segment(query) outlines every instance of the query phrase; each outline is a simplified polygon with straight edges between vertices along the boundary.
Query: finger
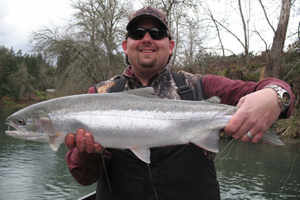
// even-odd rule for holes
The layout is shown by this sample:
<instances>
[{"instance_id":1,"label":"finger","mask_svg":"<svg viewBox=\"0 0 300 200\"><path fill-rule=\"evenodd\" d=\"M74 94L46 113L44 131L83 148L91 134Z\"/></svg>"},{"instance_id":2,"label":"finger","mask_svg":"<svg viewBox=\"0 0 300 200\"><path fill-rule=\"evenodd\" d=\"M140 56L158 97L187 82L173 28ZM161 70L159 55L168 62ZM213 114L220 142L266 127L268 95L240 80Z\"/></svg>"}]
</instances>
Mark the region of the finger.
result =
<instances>
[{"instance_id":1,"label":"finger","mask_svg":"<svg viewBox=\"0 0 300 200\"><path fill-rule=\"evenodd\" d=\"M225 128L224 131L228 134L232 136L232 137L236 139L240 139L245 133L245 131L249 130L249 127L245 127L248 125L245 123L246 119L246 115L241 114L240 110L238 110L234 116L231 119L228 124Z\"/></svg>"},{"instance_id":2,"label":"finger","mask_svg":"<svg viewBox=\"0 0 300 200\"><path fill-rule=\"evenodd\" d=\"M105 149L105 148L98 143L94 143L94 153L103 153Z\"/></svg>"},{"instance_id":3,"label":"finger","mask_svg":"<svg viewBox=\"0 0 300 200\"><path fill-rule=\"evenodd\" d=\"M251 140L252 143L256 143L261 140L262 136L263 138L263 133L261 132L258 133L254 135L256 136Z\"/></svg>"},{"instance_id":4,"label":"finger","mask_svg":"<svg viewBox=\"0 0 300 200\"><path fill-rule=\"evenodd\" d=\"M76 145L75 140L75 135L73 133L69 133L65 138L65 144L68 150L73 150L71 149L75 148Z\"/></svg>"},{"instance_id":5,"label":"finger","mask_svg":"<svg viewBox=\"0 0 300 200\"><path fill-rule=\"evenodd\" d=\"M83 152L86 151L85 136L85 130L81 128L77 130L76 135L76 146L79 151L79 152Z\"/></svg>"},{"instance_id":6,"label":"finger","mask_svg":"<svg viewBox=\"0 0 300 200\"><path fill-rule=\"evenodd\" d=\"M243 122L238 118L236 119L243 123L238 127L234 127L237 128L232 130L234 131L231 135L232 137L236 139L240 139L244 142L246 142L250 141L254 143L258 142L263 136L264 133L268 130L269 126L269 124L267 123L262 123L260 119L256 116L255 117L251 117L246 114L243 116L249 116L245 118ZM247 135L248 130L254 137L255 138L249 138ZM240 116L238 115L237 115L238 117Z\"/></svg>"},{"instance_id":7,"label":"finger","mask_svg":"<svg viewBox=\"0 0 300 200\"><path fill-rule=\"evenodd\" d=\"M253 130L252 128L251 130L250 130L246 132L245 133L241 138L240 140L243 142L248 142L252 140L256 137L256 135Z\"/></svg>"},{"instance_id":8,"label":"finger","mask_svg":"<svg viewBox=\"0 0 300 200\"><path fill-rule=\"evenodd\" d=\"M244 126L246 127L246 130L244 129L240 131L243 131L243 135L241 139L243 142L247 142L250 141L254 143L256 143L262 138L264 133L269 129L269 125L268 127L267 123L259 123L261 122L257 119L253 119L255 120L250 120L246 123L249 124L253 127ZM253 135L253 138L247 136L247 132L250 132L251 135Z\"/></svg>"},{"instance_id":9,"label":"finger","mask_svg":"<svg viewBox=\"0 0 300 200\"><path fill-rule=\"evenodd\" d=\"M255 129L255 128L252 129L246 132L243 136L242 135L241 141L246 142L252 141L250 142L254 143L257 143L263 136L263 132L259 131L261 132L257 132ZM252 137L247 135L248 132L251 133L248 135L252 135Z\"/></svg>"},{"instance_id":10,"label":"finger","mask_svg":"<svg viewBox=\"0 0 300 200\"><path fill-rule=\"evenodd\" d=\"M94 142L93 135L91 133L87 132L85 134L85 144L86 152L91 153L95 152L94 151Z\"/></svg>"},{"instance_id":11,"label":"finger","mask_svg":"<svg viewBox=\"0 0 300 200\"><path fill-rule=\"evenodd\" d=\"M89 153L101 153L103 152L105 148L100 145L100 144L95 142L92 134L88 132L86 132L85 135L86 141L85 139L86 143L86 151Z\"/></svg>"}]
</instances>

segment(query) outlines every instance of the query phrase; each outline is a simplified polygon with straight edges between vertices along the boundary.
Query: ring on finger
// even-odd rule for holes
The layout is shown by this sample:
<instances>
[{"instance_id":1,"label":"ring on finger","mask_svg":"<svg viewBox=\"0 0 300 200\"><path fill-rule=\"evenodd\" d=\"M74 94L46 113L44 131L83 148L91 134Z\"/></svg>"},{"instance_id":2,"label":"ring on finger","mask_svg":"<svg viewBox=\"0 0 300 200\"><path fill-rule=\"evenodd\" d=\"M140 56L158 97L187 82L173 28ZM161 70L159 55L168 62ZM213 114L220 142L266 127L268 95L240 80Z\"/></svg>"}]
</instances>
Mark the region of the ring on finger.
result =
<instances>
[{"instance_id":1,"label":"ring on finger","mask_svg":"<svg viewBox=\"0 0 300 200\"><path fill-rule=\"evenodd\" d=\"M254 137L254 134L253 136L249 131L245 134L251 139L255 138Z\"/></svg>"}]
</instances>

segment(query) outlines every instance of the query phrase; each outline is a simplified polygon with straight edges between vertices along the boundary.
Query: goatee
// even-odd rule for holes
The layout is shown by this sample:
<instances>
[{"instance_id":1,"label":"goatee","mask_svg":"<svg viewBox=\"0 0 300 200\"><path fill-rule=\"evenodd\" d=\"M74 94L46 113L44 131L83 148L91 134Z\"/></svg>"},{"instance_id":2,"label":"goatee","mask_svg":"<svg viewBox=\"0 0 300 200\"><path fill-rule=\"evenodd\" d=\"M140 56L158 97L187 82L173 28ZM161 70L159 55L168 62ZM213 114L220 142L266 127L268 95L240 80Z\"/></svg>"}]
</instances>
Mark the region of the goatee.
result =
<instances>
[{"instance_id":1,"label":"goatee","mask_svg":"<svg viewBox=\"0 0 300 200\"><path fill-rule=\"evenodd\" d=\"M143 61L139 60L138 59L138 64L143 67L146 68L151 68L155 66L156 64L156 59L154 60L152 60L148 62Z\"/></svg>"}]
</instances>

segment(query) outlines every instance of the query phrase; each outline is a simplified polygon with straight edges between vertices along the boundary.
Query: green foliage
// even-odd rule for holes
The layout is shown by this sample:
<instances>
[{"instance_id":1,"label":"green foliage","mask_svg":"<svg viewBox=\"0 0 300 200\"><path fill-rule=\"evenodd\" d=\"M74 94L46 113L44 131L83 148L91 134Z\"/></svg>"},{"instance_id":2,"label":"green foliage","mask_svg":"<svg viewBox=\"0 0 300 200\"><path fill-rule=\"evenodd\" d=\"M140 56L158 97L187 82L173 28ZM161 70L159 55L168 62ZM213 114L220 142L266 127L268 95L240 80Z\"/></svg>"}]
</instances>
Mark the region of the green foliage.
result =
<instances>
[{"instance_id":1,"label":"green foliage","mask_svg":"<svg viewBox=\"0 0 300 200\"><path fill-rule=\"evenodd\" d=\"M35 91L35 95L39 98L38 99L48 100L49 99L55 98L54 97L53 93L49 93L45 91L37 91L39 90Z\"/></svg>"},{"instance_id":2,"label":"green foliage","mask_svg":"<svg viewBox=\"0 0 300 200\"><path fill-rule=\"evenodd\" d=\"M47 88L52 86L53 78L54 71L52 66L49 65L42 56L41 54L35 55L36 54L30 55L27 54L23 55L20 49L15 55L13 49L10 50L2 46L0 48L0 101L4 96L8 96L16 101L19 101L31 94L35 89L43 90Z\"/></svg>"}]
</instances>

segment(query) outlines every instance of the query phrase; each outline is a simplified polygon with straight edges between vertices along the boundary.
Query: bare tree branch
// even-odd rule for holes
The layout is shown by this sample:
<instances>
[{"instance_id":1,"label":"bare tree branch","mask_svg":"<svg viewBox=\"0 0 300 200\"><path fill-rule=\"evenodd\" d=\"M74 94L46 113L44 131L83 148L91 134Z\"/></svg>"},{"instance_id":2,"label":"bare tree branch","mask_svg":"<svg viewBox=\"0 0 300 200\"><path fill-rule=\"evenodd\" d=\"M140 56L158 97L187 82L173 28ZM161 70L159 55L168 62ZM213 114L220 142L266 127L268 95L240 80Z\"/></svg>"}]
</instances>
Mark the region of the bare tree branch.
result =
<instances>
[{"instance_id":1,"label":"bare tree branch","mask_svg":"<svg viewBox=\"0 0 300 200\"><path fill-rule=\"evenodd\" d=\"M216 30L217 32L218 39L221 46L221 48L223 56L225 56L225 52L223 43L221 38L221 34L219 29L218 24L211 10L208 5L205 6L207 7L206 9L203 5L202 7L206 12L207 10L207 14L213 22Z\"/></svg>"},{"instance_id":2,"label":"bare tree branch","mask_svg":"<svg viewBox=\"0 0 300 200\"><path fill-rule=\"evenodd\" d=\"M254 33L256 33L263 42L265 45L265 50L268 51L269 47L268 49L268 44L267 43L261 35L259 31L255 30Z\"/></svg>"},{"instance_id":3,"label":"bare tree branch","mask_svg":"<svg viewBox=\"0 0 300 200\"><path fill-rule=\"evenodd\" d=\"M243 26L244 36L244 48L245 56L248 57L248 49L249 51L248 43L247 28L244 17L242 10L241 4L241 0L238 0L238 2L239 10Z\"/></svg>"},{"instance_id":4,"label":"bare tree branch","mask_svg":"<svg viewBox=\"0 0 300 200\"><path fill-rule=\"evenodd\" d=\"M258 0L263 10L264 14L264 15L266 19L274 34L275 34L275 30L271 23L270 22L268 17L264 6L261 0Z\"/></svg>"}]
</instances>

